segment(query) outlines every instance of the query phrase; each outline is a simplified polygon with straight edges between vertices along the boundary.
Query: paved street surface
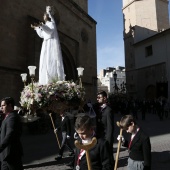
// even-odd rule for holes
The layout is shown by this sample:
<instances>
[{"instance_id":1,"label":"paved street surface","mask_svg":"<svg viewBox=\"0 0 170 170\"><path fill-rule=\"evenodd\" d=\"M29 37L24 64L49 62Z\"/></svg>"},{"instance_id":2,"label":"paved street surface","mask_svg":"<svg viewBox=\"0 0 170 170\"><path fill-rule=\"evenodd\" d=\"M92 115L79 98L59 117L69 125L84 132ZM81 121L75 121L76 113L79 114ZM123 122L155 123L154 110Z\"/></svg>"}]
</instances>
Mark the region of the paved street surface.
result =
<instances>
[{"instance_id":1,"label":"paved street surface","mask_svg":"<svg viewBox=\"0 0 170 170\"><path fill-rule=\"evenodd\" d=\"M67 157L67 151L65 152L64 157L61 161L55 161L54 159L58 152L58 148L57 141L52 129L48 133L44 134L30 134L26 126L24 126L23 131L22 142L24 150L24 158L23 156L24 169L31 170L71 170L66 164L71 160L71 157ZM152 170L170 170L170 115L166 120L160 121L157 115L153 114L146 114L146 120L144 121L141 120L141 115L139 112L139 118L138 123L144 130L146 132L150 135L152 148ZM128 155L128 153L126 149L122 147L119 158L118 166L118 170L126 170L126 166ZM119 129L115 124L115 131L114 156L116 156L117 144L116 139L119 133ZM120 114L115 114L115 122L121 118ZM72 139L72 145L74 145ZM123 135L126 137L126 134Z\"/></svg>"}]
</instances>

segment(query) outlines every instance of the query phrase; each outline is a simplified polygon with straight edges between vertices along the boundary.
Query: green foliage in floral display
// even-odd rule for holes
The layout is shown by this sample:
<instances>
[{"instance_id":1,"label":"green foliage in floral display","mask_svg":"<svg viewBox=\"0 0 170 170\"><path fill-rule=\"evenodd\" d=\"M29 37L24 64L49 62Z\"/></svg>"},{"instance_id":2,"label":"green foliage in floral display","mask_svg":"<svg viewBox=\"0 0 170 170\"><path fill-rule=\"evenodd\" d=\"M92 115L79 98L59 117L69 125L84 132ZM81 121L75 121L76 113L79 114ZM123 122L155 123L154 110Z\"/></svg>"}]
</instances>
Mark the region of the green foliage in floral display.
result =
<instances>
[{"instance_id":1,"label":"green foliage in floral display","mask_svg":"<svg viewBox=\"0 0 170 170\"><path fill-rule=\"evenodd\" d=\"M38 83L34 83L32 88L32 84L28 84L28 85L24 87L23 91L21 92L20 103L22 107L29 110L33 108L35 109L44 108L44 107L48 108L48 106L51 110L51 105L58 104L64 104L68 106L69 107L79 106L84 99L85 95L85 89L80 87L81 86L74 83L75 82L65 81L56 81L58 82L48 84L46 85L39 85Z\"/></svg>"}]
</instances>

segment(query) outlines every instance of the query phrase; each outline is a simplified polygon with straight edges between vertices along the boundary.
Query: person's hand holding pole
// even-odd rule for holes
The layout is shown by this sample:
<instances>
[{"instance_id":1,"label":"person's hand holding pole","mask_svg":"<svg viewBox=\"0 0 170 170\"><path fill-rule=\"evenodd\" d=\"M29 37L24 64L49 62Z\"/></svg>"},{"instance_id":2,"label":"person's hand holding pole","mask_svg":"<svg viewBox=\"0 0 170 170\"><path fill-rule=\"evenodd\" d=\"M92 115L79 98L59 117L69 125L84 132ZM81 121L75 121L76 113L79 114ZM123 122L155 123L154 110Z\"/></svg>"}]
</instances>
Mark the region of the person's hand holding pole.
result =
<instances>
[{"instance_id":1,"label":"person's hand holding pole","mask_svg":"<svg viewBox=\"0 0 170 170\"><path fill-rule=\"evenodd\" d=\"M122 133L123 129L121 128L120 128L120 132L118 146L117 151L115 164L114 169L115 170L117 170L118 160L119 158L120 148L122 140ZM117 126L120 127L120 124L119 122L116 122Z\"/></svg>"}]
</instances>

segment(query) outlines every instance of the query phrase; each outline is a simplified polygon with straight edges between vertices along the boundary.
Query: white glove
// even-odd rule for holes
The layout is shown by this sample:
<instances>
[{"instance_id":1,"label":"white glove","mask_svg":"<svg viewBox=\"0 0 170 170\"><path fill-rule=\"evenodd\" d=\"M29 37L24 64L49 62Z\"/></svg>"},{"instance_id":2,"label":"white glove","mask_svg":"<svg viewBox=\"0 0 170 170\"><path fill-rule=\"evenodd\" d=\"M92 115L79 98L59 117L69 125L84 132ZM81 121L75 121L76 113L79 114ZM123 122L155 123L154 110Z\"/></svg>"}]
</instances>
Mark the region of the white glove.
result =
<instances>
[{"instance_id":1,"label":"white glove","mask_svg":"<svg viewBox=\"0 0 170 170\"><path fill-rule=\"evenodd\" d=\"M70 139L70 137L71 136L67 135L67 139Z\"/></svg>"},{"instance_id":2,"label":"white glove","mask_svg":"<svg viewBox=\"0 0 170 170\"><path fill-rule=\"evenodd\" d=\"M78 139L78 135L75 131L74 135L74 139Z\"/></svg>"},{"instance_id":3,"label":"white glove","mask_svg":"<svg viewBox=\"0 0 170 170\"><path fill-rule=\"evenodd\" d=\"M119 141L121 137L121 142L123 142L124 144L125 140L124 137L119 135L118 134L117 140Z\"/></svg>"},{"instance_id":4,"label":"white glove","mask_svg":"<svg viewBox=\"0 0 170 170\"><path fill-rule=\"evenodd\" d=\"M57 129L58 128L54 129L54 133L57 133Z\"/></svg>"}]
</instances>

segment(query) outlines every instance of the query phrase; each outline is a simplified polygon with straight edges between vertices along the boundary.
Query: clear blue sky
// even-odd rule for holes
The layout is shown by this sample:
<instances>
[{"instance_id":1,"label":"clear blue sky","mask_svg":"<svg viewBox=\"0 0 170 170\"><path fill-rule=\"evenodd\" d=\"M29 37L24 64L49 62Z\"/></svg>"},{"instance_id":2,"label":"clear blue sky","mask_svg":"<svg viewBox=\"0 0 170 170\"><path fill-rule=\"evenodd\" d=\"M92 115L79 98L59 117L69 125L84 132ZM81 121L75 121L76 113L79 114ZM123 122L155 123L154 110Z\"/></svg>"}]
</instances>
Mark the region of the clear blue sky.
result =
<instances>
[{"instance_id":1,"label":"clear blue sky","mask_svg":"<svg viewBox=\"0 0 170 170\"><path fill-rule=\"evenodd\" d=\"M96 31L97 39L97 66L98 74L101 69L105 69L106 67L125 66L124 56L124 52L123 31L123 23L122 4L122 0L88 0L88 12L89 14L93 19L97 21L97 26L96 24L97 32ZM169 14L170 12L170 4L169 7Z\"/></svg>"},{"instance_id":2,"label":"clear blue sky","mask_svg":"<svg viewBox=\"0 0 170 170\"><path fill-rule=\"evenodd\" d=\"M122 4L122 0L88 0L88 12L91 17L97 22L96 28L97 32L96 31L97 39L97 66L98 74L101 69L105 69L106 67L125 66L124 55L123 31L123 23Z\"/></svg>"}]
</instances>

